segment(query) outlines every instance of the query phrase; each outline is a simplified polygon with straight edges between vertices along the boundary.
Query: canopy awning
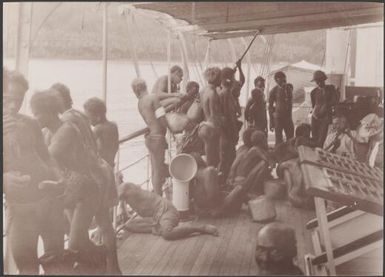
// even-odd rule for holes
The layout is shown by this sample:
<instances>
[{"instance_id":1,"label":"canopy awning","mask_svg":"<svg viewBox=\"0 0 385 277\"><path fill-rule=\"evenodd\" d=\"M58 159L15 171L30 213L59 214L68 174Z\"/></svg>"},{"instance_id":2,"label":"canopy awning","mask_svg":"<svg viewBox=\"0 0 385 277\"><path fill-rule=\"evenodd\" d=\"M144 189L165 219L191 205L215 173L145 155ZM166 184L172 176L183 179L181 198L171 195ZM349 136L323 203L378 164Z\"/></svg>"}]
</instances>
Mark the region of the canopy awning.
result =
<instances>
[{"instance_id":1,"label":"canopy awning","mask_svg":"<svg viewBox=\"0 0 385 277\"><path fill-rule=\"evenodd\" d=\"M147 9L168 14L176 19L184 20L190 24L198 26L202 30L201 34L216 39L252 35L255 31L259 30L261 34L267 34L286 33L347 26L383 21L383 3L367 2L147 2L134 3L136 8Z\"/></svg>"}]
</instances>

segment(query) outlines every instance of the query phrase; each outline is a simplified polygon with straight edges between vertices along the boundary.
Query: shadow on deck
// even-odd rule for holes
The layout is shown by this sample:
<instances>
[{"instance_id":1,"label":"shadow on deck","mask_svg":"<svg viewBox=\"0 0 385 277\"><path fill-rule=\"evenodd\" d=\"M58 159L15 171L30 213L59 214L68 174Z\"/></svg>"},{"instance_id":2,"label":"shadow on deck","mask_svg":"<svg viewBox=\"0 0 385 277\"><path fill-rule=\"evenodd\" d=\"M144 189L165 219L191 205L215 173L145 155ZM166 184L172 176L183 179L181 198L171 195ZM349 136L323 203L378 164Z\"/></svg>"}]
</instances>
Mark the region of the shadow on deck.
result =
<instances>
[{"instance_id":1,"label":"shadow on deck","mask_svg":"<svg viewBox=\"0 0 385 277\"><path fill-rule=\"evenodd\" d=\"M216 225L220 233L219 237L203 235L176 241L166 241L162 238L149 234L138 234L126 233L124 239L119 242L118 255L120 264L123 274L148 275L257 275L258 269L254 260L254 251L256 243L256 234L263 225L252 221L248 212L245 208L239 215L230 218L214 219L198 219L197 223L207 223ZM315 212L298 209L293 207L286 201L276 201L277 220L288 223L296 230L298 250L298 264L304 270L303 255L313 251L309 232L305 228L306 222L315 216Z\"/></svg>"}]
</instances>

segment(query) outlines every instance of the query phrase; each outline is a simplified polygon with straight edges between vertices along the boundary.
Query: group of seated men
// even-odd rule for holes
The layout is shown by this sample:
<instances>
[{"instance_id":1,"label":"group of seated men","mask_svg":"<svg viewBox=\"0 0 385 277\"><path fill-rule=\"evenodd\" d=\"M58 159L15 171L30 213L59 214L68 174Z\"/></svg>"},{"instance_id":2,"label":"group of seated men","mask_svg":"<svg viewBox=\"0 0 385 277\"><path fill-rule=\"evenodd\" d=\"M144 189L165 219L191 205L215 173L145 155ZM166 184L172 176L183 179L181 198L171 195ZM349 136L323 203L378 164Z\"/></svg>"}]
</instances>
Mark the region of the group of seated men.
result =
<instances>
[{"instance_id":1,"label":"group of seated men","mask_svg":"<svg viewBox=\"0 0 385 277\"><path fill-rule=\"evenodd\" d=\"M72 101L69 89L64 84L56 83L46 90L35 92L31 99L30 104L34 119L19 112L28 88L28 82L20 72L3 70L3 112L4 166L3 177L7 214L7 239L14 262L20 274L38 274L40 264L46 274L121 274L117 257L115 232L112 225L110 209L115 203L117 198L114 173L114 158L118 148L118 130L116 124L106 120L106 107L103 101L97 98L91 98L84 104L85 114L72 108ZM90 240L89 229L94 220L103 243L99 245ZM38 258L38 237L42 238L45 254ZM68 246L65 250L65 234L68 238Z\"/></svg>"}]
</instances>

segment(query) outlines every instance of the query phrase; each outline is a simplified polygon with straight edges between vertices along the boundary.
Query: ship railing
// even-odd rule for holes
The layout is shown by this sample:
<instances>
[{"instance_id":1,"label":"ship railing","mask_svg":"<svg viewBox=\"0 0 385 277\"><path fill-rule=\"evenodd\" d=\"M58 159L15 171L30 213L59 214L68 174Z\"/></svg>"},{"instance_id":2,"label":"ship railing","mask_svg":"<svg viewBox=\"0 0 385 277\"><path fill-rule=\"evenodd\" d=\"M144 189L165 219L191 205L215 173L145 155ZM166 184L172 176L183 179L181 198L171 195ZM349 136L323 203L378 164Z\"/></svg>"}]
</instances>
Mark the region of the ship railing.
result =
<instances>
[{"instance_id":1,"label":"ship railing","mask_svg":"<svg viewBox=\"0 0 385 277\"><path fill-rule=\"evenodd\" d=\"M147 190L151 190L152 186L150 180L151 172L151 168L150 157L148 153L142 156L126 165L122 165L122 160L121 162L122 154L122 146L133 141L135 139L141 136L146 134L148 132L148 128L144 128L128 134L119 140L119 149L116 155L115 172L116 180L118 185L122 181L119 176L123 176L124 172L146 161L146 176L142 182L136 183L141 187ZM123 205L120 203L113 208L113 225L117 234L121 230L121 226L117 226L118 220L118 211L119 205ZM135 218L138 215L132 211L129 206L125 205L124 208L132 212L131 215L125 223ZM168 182L163 188L163 192L167 192L171 185L171 182ZM169 159L171 159L171 154L172 150L169 150ZM171 145L169 145L169 149L171 149ZM144 183L146 185L144 188Z\"/></svg>"}]
</instances>

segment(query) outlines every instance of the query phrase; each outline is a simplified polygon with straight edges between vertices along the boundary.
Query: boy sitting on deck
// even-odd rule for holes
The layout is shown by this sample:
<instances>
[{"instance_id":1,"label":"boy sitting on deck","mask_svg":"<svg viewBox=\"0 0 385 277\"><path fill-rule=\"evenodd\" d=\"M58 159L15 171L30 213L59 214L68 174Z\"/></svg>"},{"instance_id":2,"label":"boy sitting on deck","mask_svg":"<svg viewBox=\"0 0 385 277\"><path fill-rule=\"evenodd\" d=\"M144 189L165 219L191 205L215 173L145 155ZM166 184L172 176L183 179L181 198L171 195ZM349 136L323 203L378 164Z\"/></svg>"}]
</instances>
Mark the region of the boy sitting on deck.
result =
<instances>
[{"instance_id":1,"label":"boy sitting on deck","mask_svg":"<svg viewBox=\"0 0 385 277\"><path fill-rule=\"evenodd\" d=\"M144 218L134 219L126 223L124 227L127 230L138 233L152 233L161 236L167 240L176 240L189 237L195 234L209 234L214 236L218 236L218 232L216 227L212 225L207 225L189 226L177 227L180 220L179 213L170 201L152 192L144 190L137 186L131 183L123 183L118 187L119 198L126 201L137 214Z\"/></svg>"}]
</instances>

